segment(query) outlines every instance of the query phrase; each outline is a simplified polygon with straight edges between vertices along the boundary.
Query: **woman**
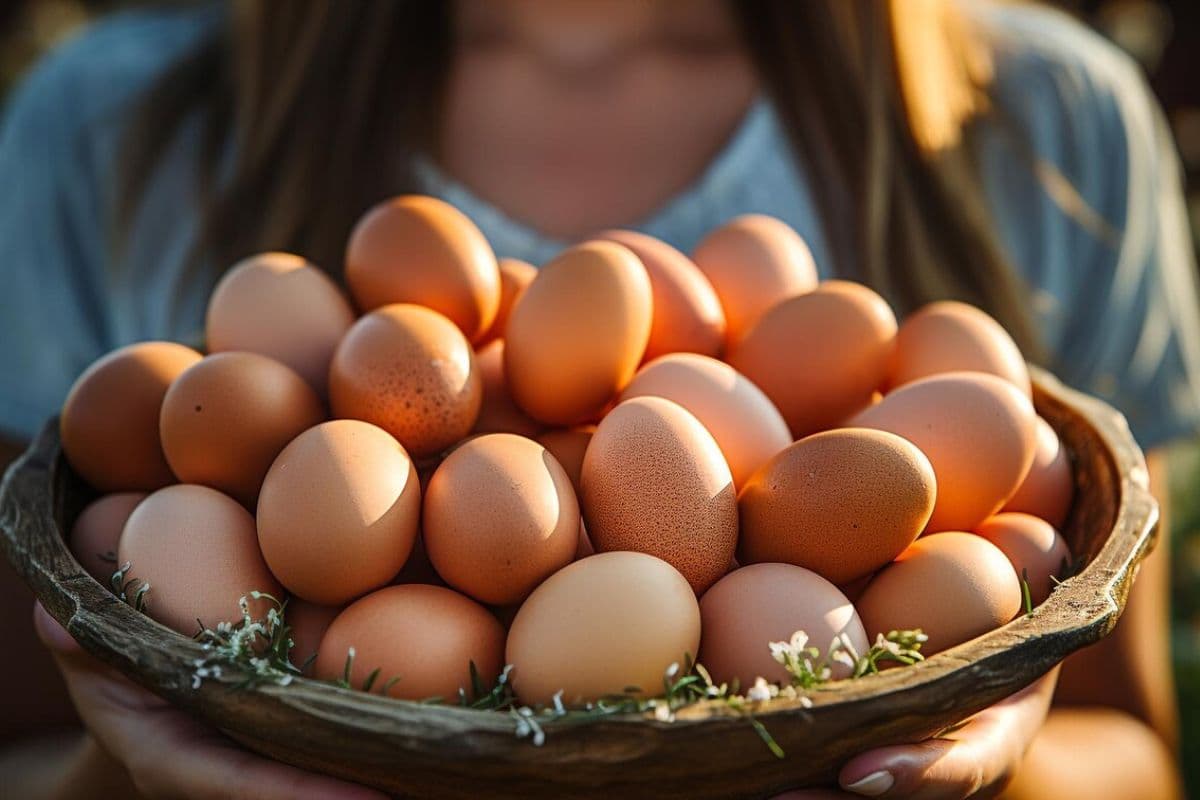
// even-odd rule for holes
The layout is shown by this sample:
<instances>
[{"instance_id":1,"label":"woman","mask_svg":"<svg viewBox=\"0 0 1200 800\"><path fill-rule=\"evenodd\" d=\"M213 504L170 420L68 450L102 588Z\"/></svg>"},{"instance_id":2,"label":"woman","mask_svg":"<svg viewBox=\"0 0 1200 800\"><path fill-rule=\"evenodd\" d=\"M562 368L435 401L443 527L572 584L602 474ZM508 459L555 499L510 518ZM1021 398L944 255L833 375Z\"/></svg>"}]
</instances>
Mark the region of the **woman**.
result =
<instances>
[{"instance_id":1,"label":"woman","mask_svg":"<svg viewBox=\"0 0 1200 800\"><path fill-rule=\"evenodd\" d=\"M343 3L290 1L219 4L128 14L98 26L48 59L13 98L0 135L0 264L0 425L17 444L58 406L71 380L95 355L136 338L198 339L207 292L222 268L254 250L292 249L336 273L349 226L374 201L406 190L436 194L460 206L480 224L499 254L541 263L566 242L603 227L636 227L689 250L703 233L738 213L763 212L782 218L807 238L823 274L868 281L904 310L936 297L957 297L987 308L1035 356L1067 380L1122 407L1149 453L1155 486L1163 485L1159 446L1196 428L1200 415L1200 338L1176 162L1158 112L1131 63L1066 18L1032 5L942 0L692 0L481 0ZM1175 725L1165 630L1165 546L1141 574L1127 618L1113 637L944 739L864 753L843 766L837 790L795 793L794 797L871 796L938 798L996 795L1011 779L1014 797L1172 797L1178 794L1173 762ZM29 740L46 722L45 702L0 724L26 737L0 764L0 780L22 797L83 795L128 781L149 797L376 797L370 792L253 757L83 656L40 608L36 632L53 652L87 732L82 739ZM14 675L31 649L12 646L21 625L12 620L4 631ZM0 683L5 695L29 695L38 670ZM44 775L68 776L49 789Z\"/></svg>"}]
</instances>

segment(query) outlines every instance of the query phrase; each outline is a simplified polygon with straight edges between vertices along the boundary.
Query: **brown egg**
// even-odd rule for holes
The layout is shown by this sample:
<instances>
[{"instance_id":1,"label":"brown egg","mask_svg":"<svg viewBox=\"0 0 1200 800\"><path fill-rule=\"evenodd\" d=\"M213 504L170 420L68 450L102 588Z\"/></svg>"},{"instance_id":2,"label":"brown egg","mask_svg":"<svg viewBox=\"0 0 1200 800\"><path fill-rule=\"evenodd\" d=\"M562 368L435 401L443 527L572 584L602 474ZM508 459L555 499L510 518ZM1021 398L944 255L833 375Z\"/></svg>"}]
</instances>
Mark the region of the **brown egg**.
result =
<instances>
[{"instance_id":1,"label":"brown egg","mask_svg":"<svg viewBox=\"0 0 1200 800\"><path fill-rule=\"evenodd\" d=\"M294 437L325 419L324 408L312 387L292 369L268 357L248 352L227 352L208 356L187 369L173 382L163 400L160 416L160 433L164 455L181 482L210 486L253 508L262 482L275 457Z\"/></svg>"},{"instance_id":2,"label":"brown egg","mask_svg":"<svg viewBox=\"0 0 1200 800\"><path fill-rule=\"evenodd\" d=\"M291 663L302 670L304 675L312 676L316 658L322 638L333 621L344 608L340 606L323 606L307 602L299 598L293 597L288 600L285 612L285 620L289 627L293 645L288 654Z\"/></svg>"},{"instance_id":3,"label":"brown egg","mask_svg":"<svg viewBox=\"0 0 1200 800\"><path fill-rule=\"evenodd\" d=\"M509 258L503 258L498 261L500 280L500 301L497 313L490 330L480 344L485 344L494 340L504 338L504 334L512 307L520 295L537 276L537 268L521 260Z\"/></svg>"},{"instance_id":4,"label":"brown egg","mask_svg":"<svg viewBox=\"0 0 1200 800\"><path fill-rule=\"evenodd\" d=\"M118 542L125 524L135 508L148 494L140 492L128 492L105 495L86 506L76 519L68 537L68 547L84 570L105 588L112 588L111 578L118 568L117 557Z\"/></svg>"},{"instance_id":5,"label":"brown egg","mask_svg":"<svg viewBox=\"0 0 1200 800\"><path fill-rule=\"evenodd\" d=\"M282 598L282 588L268 569L259 550L254 519L238 502L208 487L180 484L156 491L139 504L128 519L119 543L117 561L130 566L125 578L151 586L144 596L144 610L151 618L189 637L198 633L200 624L214 630L219 623L241 621L240 599L258 591ZM271 604L265 599L248 601L251 617L263 619Z\"/></svg>"},{"instance_id":6,"label":"brown egg","mask_svg":"<svg viewBox=\"0 0 1200 800\"><path fill-rule=\"evenodd\" d=\"M572 428L545 431L537 436L536 440L549 451L566 471L577 494L581 491L581 475L584 456L596 429L596 425L585 425Z\"/></svg>"},{"instance_id":7,"label":"brown egg","mask_svg":"<svg viewBox=\"0 0 1200 800\"><path fill-rule=\"evenodd\" d=\"M254 255L238 263L220 279L209 300L206 321L206 342L209 352L248 351L270 357L290 367L309 383L322 399L326 398L329 364L336 346L354 321L354 313L343 293L325 273L299 256L276 252Z\"/></svg>"},{"instance_id":8,"label":"brown egg","mask_svg":"<svg viewBox=\"0 0 1200 800\"><path fill-rule=\"evenodd\" d=\"M498 433L510 433L534 438L544 427L529 417L514 403L508 389L504 368L504 340L494 339L476 352L476 361L482 383L482 401L480 410L472 431L477 434Z\"/></svg>"},{"instance_id":9,"label":"brown egg","mask_svg":"<svg viewBox=\"0 0 1200 800\"><path fill-rule=\"evenodd\" d=\"M291 593L316 604L339 605L390 582L402 568L410 554L419 521L421 499L416 471L403 447L382 429L358 420L337 420L320 424L301 434L281 452L265 478L257 506L258 539L271 570Z\"/></svg>"},{"instance_id":10,"label":"brown egg","mask_svg":"<svg viewBox=\"0 0 1200 800\"><path fill-rule=\"evenodd\" d=\"M500 303L500 275L495 256L482 233L469 218L447 203L433 197L411 195L395 197L374 207L355 225L346 248L345 279L359 307L366 312L394 303L411 303L426 306L448 317L471 342L481 340L494 322Z\"/></svg>"},{"instance_id":11,"label":"brown egg","mask_svg":"<svg viewBox=\"0 0 1200 800\"><path fill-rule=\"evenodd\" d=\"M636 686L645 695L661 694L665 671L673 664L683 665L687 657L695 657L700 641L701 624L698 603L685 578L666 562L643 553L613 552L594 555L568 565L543 582L522 605L508 632L505 661L513 665L512 684L523 704L550 704L558 691L564 704L586 703Z\"/></svg>"},{"instance_id":12,"label":"brown egg","mask_svg":"<svg viewBox=\"0 0 1200 800\"><path fill-rule=\"evenodd\" d=\"M748 331L767 310L786 299L809 292L817 286L817 269L808 246L798 234L782 221L765 215L752 214L739 217L710 233L691 254L694 262L711 283L719 297L726 321L726 347L731 347Z\"/></svg>"},{"instance_id":13,"label":"brown egg","mask_svg":"<svg viewBox=\"0 0 1200 800\"><path fill-rule=\"evenodd\" d=\"M677 404L659 397L638 397L620 403L599 425L586 452L581 477L581 501L590 539L598 552L627 550L651 554L666 561L681 572L697 594L702 592L723 575L734 554L738 533L736 496L730 471L714 439L694 416Z\"/></svg>"},{"instance_id":14,"label":"brown egg","mask_svg":"<svg viewBox=\"0 0 1200 800\"><path fill-rule=\"evenodd\" d=\"M688 257L670 245L649 235L627 230L611 230L598 234L596 238L617 242L630 249L644 265L650 281L653 303L651 331L643 359L648 361L669 353L690 352L717 357L723 349L726 324L723 310L711 283Z\"/></svg>"},{"instance_id":15,"label":"brown egg","mask_svg":"<svg viewBox=\"0 0 1200 800\"><path fill-rule=\"evenodd\" d=\"M613 242L593 241L571 247L543 267L512 309L506 334L505 367L511 394L518 405L534 418L548 425L569 426L585 422L597 415L629 382L641 361L650 332L652 311L650 281L640 261L626 248Z\"/></svg>"},{"instance_id":16,"label":"brown egg","mask_svg":"<svg viewBox=\"0 0 1200 800\"><path fill-rule=\"evenodd\" d=\"M434 454L466 436L476 421L482 401L482 380L473 351L459 330L446 317L421 306L401 304L386 306L363 316L349 331L335 353L330 372L330 393L334 417L360 419L377 425L395 436L414 457L420 459Z\"/></svg>"},{"instance_id":17,"label":"brown egg","mask_svg":"<svg viewBox=\"0 0 1200 800\"><path fill-rule=\"evenodd\" d=\"M717 684L738 681L743 690L753 685L758 676L787 686L792 676L773 658L769 645L773 642L790 642L794 634L802 631L808 636L808 645L821 651L823 661L838 637L844 635L857 653L864 654L869 646L862 624L853 606L837 587L814 572L791 564L765 563L743 567L725 576L710 588L700 600L702 634L699 660ZM851 668L841 662L830 662L834 679L848 677Z\"/></svg>"},{"instance_id":18,"label":"brown egg","mask_svg":"<svg viewBox=\"0 0 1200 800\"><path fill-rule=\"evenodd\" d=\"M728 354L729 363L759 387L781 412L796 439L836 426L871 402L874 392L883 385L896 331L896 320L889 306L880 296L865 286L844 281L825 281L814 291L785 301L767 311Z\"/></svg>"},{"instance_id":19,"label":"brown egg","mask_svg":"<svg viewBox=\"0 0 1200 800\"><path fill-rule=\"evenodd\" d=\"M1015 512L995 514L979 525L974 531L999 548L1010 561L1017 575L1028 580L1033 605L1039 605L1050 595L1055 585L1054 579L1060 577L1071 563L1071 554L1064 539L1048 522L1032 515Z\"/></svg>"},{"instance_id":20,"label":"brown egg","mask_svg":"<svg viewBox=\"0 0 1200 800\"><path fill-rule=\"evenodd\" d=\"M715 359L687 352L659 358L645 365L621 395L622 400L640 396L658 396L676 402L696 417L712 435L729 465L736 489L740 489L757 468L792 442L788 427L780 413L761 390L731 367Z\"/></svg>"},{"instance_id":21,"label":"brown egg","mask_svg":"<svg viewBox=\"0 0 1200 800\"><path fill-rule=\"evenodd\" d=\"M1061 529L1065 524L1073 502L1075 489L1072 468L1068 452L1055 431L1043 418L1039 417L1037 421L1035 456L1029 471L1017 491L1003 507L1004 511L1022 512L1035 515L1047 521L1056 529Z\"/></svg>"},{"instance_id":22,"label":"brown egg","mask_svg":"<svg viewBox=\"0 0 1200 800\"><path fill-rule=\"evenodd\" d=\"M857 609L869 638L895 630L921 629L929 638L920 651L926 655L937 653L1005 624L1020 611L1021 591L1017 577L1005 555L987 540L969 533L946 532L920 538L872 580L857 603Z\"/></svg>"},{"instance_id":23,"label":"brown egg","mask_svg":"<svg viewBox=\"0 0 1200 800\"><path fill-rule=\"evenodd\" d=\"M933 469L925 455L910 442L891 433L851 427L815 434L789 446L769 461L745 486L739 498L740 526L738 558L741 563L783 562L804 567L839 585L868 574L891 561L919 536L934 509L936 486Z\"/></svg>"},{"instance_id":24,"label":"brown egg","mask_svg":"<svg viewBox=\"0 0 1200 800\"><path fill-rule=\"evenodd\" d=\"M1024 359L1013 339L995 319L976 307L958 301L940 301L928 304L906 318L899 329L889 371L888 384L893 387L936 374L957 371L976 371L994 374L1011 382L1026 394L1031 394L1030 376Z\"/></svg>"},{"instance_id":25,"label":"brown egg","mask_svg":"<svg viewBox=\"0 0 1200 800\"><path fill-rule=\"evenodd\" d=\"M173 483L175 479L163 454L159 433L159 414L163 398L172 382L187 368L201 359L201 355L190 348L170 342L142 342L118 349L97 360L84 371L72 386L61 411L60 430L63 450L72 468L95 489L106 493L137 490L150 491Z\"/></svg>"},{"instance_id":26,"label":"brown egg","mask_svg":"<svg viewBox=\"0 0 1200 800\"><path fill-rule=\"evenodd\" d=\"M490 689L501 671L505 642L504 627L487 609L451 589L419 584L384 587L350 605L335 619L322 639L314 673L323 680L342 677L350 650L354 650L350 680L351 687L362 690L371 672L379 670L370 691L408 700L422 700L438 697L453 705L461 688L472 699L471 663L484 685Z\"/></svg>"},{"instance_id":27,"label":"brown egg","mask_svg":"<svg viewBox=\"0 0 1200 800\"><path fill-rule=\"evenodd\" d=\"M580 523L579 505L567 474L549 452L534 440L503 433L480 436L460 446L443 461L430 481L423 505L423 534L428 555L435 569L451 586L484 603L503 605L520 601L553 572L571 562L577 546Z\"/></svg>"},{"instance_id":28,"label":"brown egg","mask_svg":"<svg viewBox=\"0 0 1200 800\"><path fill-rule=\"evenodd\" d=\"M937 479L937 500L927 531L971 530L980 522L1000 509L1017 489L1031 465L1035 448L1036 416L1029 398L1009 382L989 374L962 371L924 378L894 390L879 403L858 414L848 425L891 431L913 442L929 459Z\"/></svg>"}]
</instances>

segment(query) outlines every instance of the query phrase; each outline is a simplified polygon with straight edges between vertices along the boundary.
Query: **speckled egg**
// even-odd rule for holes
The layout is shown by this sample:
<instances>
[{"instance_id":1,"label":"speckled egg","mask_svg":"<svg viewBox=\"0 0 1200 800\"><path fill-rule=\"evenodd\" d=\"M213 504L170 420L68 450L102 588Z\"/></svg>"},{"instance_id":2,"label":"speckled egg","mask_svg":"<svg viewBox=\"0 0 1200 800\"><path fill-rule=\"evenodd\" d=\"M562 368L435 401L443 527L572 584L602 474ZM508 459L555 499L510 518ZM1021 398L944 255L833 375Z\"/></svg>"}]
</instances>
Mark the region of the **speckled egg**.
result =
<instances>
[{"instance_id":1,"label":"speckled egg","mask_svg":"<svg viewBox=\"0 0 1200 800\"><path fill-rule=\"evenodd\" d=\"M715 440L693 415L677 404L659 397L636 397L621 403L601 421L586 452L581 477L581 500L589 536L597 551L637 551L661 558L680 571L698 594L702 592L724 574L734 554L738 533L736 496L730 471Z\"/></svg>"}]
</instances>

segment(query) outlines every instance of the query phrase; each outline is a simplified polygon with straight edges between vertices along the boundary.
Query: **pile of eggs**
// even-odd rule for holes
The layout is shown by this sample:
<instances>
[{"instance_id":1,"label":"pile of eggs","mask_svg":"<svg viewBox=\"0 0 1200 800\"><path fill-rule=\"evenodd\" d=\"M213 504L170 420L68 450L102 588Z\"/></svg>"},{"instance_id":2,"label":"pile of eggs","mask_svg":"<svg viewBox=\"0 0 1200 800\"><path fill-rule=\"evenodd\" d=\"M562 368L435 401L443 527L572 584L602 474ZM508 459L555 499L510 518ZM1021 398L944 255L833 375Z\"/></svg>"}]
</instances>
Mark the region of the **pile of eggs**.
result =
<instances>
[{"instance_id":1,"label":"pile of eggs","mask_svg":"<svg viewBox=\"0 0 1200 800\"><path fill-rule=\"evenodd\" d=\"M789 679L767 646L802 630L819 647L846 640L862 653L880 632L920 628L929 636L924 652L938 652L1006 623L1022 610L1022 573L1038 603L1069 556L1060 533L1074 493L1070 464L1055 431L1035 414L1026 362L1001 326L978 309L957 302L935 302L898 323L888 304L867 286L836 280L820 282L804 241L780 221L761 216L741 217L712 232L689 256L645 234L611 230L567 249L541 268L495 256L479 229L457 210L434 198L404 195L373 208L353 230L344 262L349 298L321 270L295 256L273 252L249 258L228 271L212 294L206 318L206 355L177 343L146 342L123 347L92 364L73 386L61 415L61 443L71 466L103 496L82 512L69 536L81 565L106 585L118 563L145 586L144 612L184 635L241 618L238 600L255 590L287 598L293 661L321 679L339 678L353 649L353 686L378 673L377 691L415 700L472 691L470 664L485 681L511 664L510 684L525 703L584 702L636 686L652 692L669 666L695 654L717 682Z\"/></svg>"}]
</instances>

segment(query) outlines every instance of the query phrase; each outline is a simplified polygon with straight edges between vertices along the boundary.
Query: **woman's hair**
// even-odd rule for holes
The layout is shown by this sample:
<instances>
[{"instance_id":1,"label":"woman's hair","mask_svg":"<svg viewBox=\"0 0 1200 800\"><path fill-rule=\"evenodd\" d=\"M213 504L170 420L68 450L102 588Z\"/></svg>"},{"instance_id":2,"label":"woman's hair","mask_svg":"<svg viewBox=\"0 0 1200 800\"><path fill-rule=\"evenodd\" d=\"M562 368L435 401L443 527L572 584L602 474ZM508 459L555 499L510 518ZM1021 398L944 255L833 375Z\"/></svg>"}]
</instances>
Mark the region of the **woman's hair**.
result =
<instances>
[{"instance_id":1,"label":"woman's hair","mask_svg":"<svg viewBox=\"0 0 1200 800\"><path fill-rule=\"evenodd\" d=\"M337 275L350 228L368 206L414 185L405 154L435 146L442 92L452 55L450 3L419 0L234 0L232 24L183 59L149 92L126 139L124 181L119 193L118 238L130 229L143 189L185 119L202 119L200 234L193 269L223 267L252 252L277 248L299 253ZM903 311L933 299L956 298L981 306L998 318L1030 356L1039 354L1026 290L996 239L971 146L971 120L988 111L989 50L951 0L732 0L728 4L796 153L815 180L822 220L840 273L873 285Z\"/></svg>"}]
</instances>

